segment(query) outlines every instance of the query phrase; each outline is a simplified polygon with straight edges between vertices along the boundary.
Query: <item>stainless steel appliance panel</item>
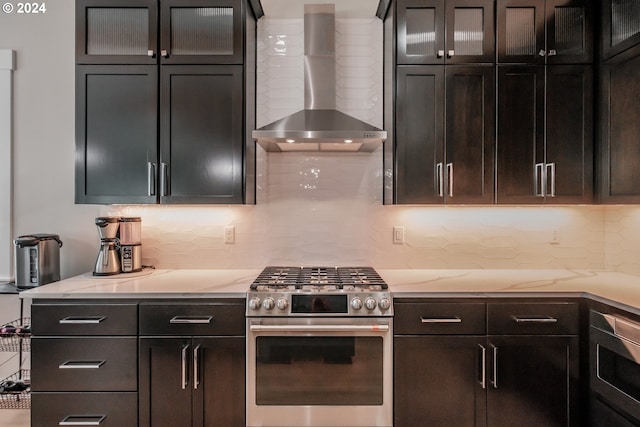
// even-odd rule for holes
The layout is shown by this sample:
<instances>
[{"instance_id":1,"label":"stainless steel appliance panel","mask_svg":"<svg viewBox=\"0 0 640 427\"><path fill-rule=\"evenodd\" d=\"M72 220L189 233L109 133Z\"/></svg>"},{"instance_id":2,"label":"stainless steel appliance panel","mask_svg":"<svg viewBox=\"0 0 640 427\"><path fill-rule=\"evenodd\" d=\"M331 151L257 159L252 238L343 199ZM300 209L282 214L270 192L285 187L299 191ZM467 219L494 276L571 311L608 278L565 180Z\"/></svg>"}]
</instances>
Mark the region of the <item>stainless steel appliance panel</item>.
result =
<instances>
[{"instance_id":1,"label":"stainless steel appliance panel","mask_svg":"<svg viewBox=\"0 0 640 427\"><path fill-rule=\"evenodd\" d=\"M590 356L591 390L604 398L610 404L640 422L640 324L617 316L590 311Z\"/></svg>"},{"instance_id":2,"label":"stainless steel appliance panel","mask_svg":"<svg viewBox=\"0 0 640 427\"><path fill-rule=\"evenodd\" d=\"M283 318L247 319L247 426L299 427L304 426L372 426L383 427L392 425L392 318L294 318Z\"/></svg>"}]
</instances>

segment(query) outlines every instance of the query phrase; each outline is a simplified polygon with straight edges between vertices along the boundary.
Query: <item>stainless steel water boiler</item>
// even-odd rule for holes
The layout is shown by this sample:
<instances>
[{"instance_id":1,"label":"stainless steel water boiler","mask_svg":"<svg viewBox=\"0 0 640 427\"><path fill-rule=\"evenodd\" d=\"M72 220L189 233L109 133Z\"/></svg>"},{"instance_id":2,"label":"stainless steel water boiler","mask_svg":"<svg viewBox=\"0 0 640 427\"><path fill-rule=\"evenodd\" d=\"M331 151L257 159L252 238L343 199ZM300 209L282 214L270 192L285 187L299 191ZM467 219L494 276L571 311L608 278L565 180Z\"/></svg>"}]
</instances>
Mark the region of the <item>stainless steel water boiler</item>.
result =
<instances>
[{"instance_id":1,"label":"stainless steel water boiler","mask_svg":"<svg viewBox=\"0 0 640 427\"><path fill-rule=\"evenodd\" d=\"M15 277L16 287L21 288L27 288L34 287L60 280L60 248L63 244L58 235L42 233L20 236L14 240L15 252Z\"/></svg>"}]
</instances>

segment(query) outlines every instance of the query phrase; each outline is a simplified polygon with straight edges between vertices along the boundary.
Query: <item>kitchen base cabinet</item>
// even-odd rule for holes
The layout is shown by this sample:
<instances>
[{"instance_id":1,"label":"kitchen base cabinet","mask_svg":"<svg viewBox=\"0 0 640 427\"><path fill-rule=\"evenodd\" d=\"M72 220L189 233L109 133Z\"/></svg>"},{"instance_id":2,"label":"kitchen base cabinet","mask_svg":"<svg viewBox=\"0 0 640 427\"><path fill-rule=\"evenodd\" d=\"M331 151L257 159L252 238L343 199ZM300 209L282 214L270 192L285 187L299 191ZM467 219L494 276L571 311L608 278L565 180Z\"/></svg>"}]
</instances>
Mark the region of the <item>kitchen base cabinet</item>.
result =
<instances>
[{"instance_id":1,"label":"kitchen base cabinet","mask_svg":"<svg viewBox=\"0 0 640 427\"><path fill-rule=\"evenodd\" d=\"M394 350L395 412L394 423L395 427L434 426L484 426L486 395L481 378L481 366L482 348L486 346L486 337L446 336L403 336L394 338Z\"/></svg>"},{"instance_id":2,"label":"kitchen base cabinet","mask_svg":"<svg viewBox=\"0 0 640 427\"><path fill-rule=\"evenodd\" d=\"M578 416L576 405L578 393L579 369L578 349L579 345L578 337L532 336L489 336L488 350L490 355L487 401L487 425L493 427L513 426L526 427L543 427L578 425L573 419Z\"/></svg>"},{"instance_id":3,"label":"kitchen base cabinet","mask_svg":"<svg viewBox=\"0 0 640 427\"><path fill-rule=\"evenodd\" d=\"M140 427L208 426L245 427L245 342L244 299L201 303L140 303L139 369L139 423Z\"/></svg>"},{"instance_id":4,"label":"kitchen base cabinet","mask_svg":"<svg viewBox=\"0 0 640 427\"><path fill-rule=\"evenodd\" d=\"M69 426L73 425L78 426L122 427L137 427L137 393L35 393L31 411L31 427Z\"/></svg>"},{"instance_id":5,"label":"kitchen base cabinet","mask_svg":"<svg viewBox=\"0 0 640 427\"><path fill-rule=\"evenodd\" d=\"M487 426L564 427L581 425L577 407L579 403L579 369L578 304L573 302L529 302L525 301L502 303L462 301L458 302L425 300L404 298L395 300L394 363L395 427L432 426Z\"/></svg>"},{"instance_id":6,"label":"kitchen base cabinet","mask_svg":"<svg viewBox=\"0 0 640 427\"><path fill-rule=\"evenodd\" d=\"M245 397L244 374L245 357L245 338L202 337L193 339L185 338L140 338L140 426L166 427L183 426L244 426Z\"/></svg>"}]
</instances>

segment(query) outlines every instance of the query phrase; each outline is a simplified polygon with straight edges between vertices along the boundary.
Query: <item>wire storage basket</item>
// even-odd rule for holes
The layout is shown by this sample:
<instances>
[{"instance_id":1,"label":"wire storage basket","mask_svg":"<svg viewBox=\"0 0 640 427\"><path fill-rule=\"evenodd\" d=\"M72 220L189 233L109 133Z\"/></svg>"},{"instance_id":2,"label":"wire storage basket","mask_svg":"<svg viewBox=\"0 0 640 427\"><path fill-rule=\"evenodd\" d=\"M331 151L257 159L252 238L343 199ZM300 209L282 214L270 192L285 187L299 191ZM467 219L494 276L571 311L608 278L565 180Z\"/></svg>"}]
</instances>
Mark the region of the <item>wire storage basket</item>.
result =
<instances>
[{"instance_id":1,"label":"wire storage basket","mask_svg":"<svg viewBox=\"0 0 640 427\"><path fill-rule=\"evenodd\" d=\"M23 369L4 379L0 383L0 409L28 409L31 407L30 380L30 370Z\"/></svg>"},{"instance_id":2,"label":"wire storage basket","mask_svg":"<svg viewBox=\"0 0 640 427\"><path fill-rule=\"evenodd\" d=\"M0 327L0 351L5 352L30 352L31 324L31 320L28 316L23 318L7 323Z\"/></svg>"}]
</instances>

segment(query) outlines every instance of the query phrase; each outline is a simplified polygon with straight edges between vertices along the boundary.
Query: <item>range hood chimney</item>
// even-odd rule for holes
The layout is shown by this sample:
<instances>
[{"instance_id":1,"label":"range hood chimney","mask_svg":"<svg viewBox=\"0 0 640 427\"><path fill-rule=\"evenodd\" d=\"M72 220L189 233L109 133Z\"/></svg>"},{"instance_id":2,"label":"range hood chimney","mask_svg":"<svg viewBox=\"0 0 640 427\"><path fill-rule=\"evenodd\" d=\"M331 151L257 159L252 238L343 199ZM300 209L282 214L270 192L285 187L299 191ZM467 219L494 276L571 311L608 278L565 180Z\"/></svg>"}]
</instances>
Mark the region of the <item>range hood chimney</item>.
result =
<instances>
[{"instance_id":1,"label":"range hood chimney","mask_svg":"<svg viewBox=\"0 0 640 427\"><path fill-rule=\"evenodd\" d=\"M376 127L336 110L335 37L335 4L304 4L304 69L305 109L253 131L252 136L266 151L285 152L298 151L373 152L387 136L386 132Z\"/></svg>"}]
</instances>

